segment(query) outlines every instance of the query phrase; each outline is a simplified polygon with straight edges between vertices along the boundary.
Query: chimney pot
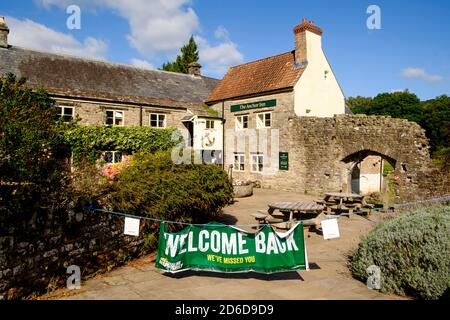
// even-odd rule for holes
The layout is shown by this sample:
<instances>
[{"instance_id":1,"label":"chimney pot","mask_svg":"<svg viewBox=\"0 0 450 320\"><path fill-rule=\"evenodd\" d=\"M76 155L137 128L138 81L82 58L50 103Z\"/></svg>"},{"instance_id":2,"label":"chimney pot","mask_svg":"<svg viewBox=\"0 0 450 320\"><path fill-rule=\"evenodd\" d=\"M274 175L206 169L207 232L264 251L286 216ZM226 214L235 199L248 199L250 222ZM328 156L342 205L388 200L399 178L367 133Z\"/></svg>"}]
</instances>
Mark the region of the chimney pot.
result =
<instances>
[{"instance_id":1,"label":"chimney pot","mask_svg":"<svg viewBox=\"0 0 450 320\"><path fill-rule=\"evenodd\" d=\"M5 21L4 17L0 16L0 47L5 48L9 47L8 46L8 39L9 29Z\"/></svg>"},{"instance_id":2,"label":"chimney pot","mask_svg":"<svg viewBox=\"0 0 450 320\"><path fill-rule=\"evenodd\" d=\"M195 76L201 76L201 66L200 64L196 62L193 62L188 65L188 74Z\"/></svg>"}]
</instances>

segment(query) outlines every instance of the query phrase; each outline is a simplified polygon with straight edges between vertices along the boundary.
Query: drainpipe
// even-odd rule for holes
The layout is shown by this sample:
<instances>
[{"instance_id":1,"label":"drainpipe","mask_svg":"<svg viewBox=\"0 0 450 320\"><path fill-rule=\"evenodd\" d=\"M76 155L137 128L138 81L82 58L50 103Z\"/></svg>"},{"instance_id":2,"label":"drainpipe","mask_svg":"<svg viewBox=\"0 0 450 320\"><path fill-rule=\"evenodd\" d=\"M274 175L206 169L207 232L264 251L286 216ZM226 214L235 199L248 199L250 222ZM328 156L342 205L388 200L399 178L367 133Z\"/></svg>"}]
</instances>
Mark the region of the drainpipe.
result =
<instances>
[{"instance_id":1,"label":"drainpipe","mask_svg":"<svg viewBox=\"0 0 450 320\"><path fill-rule=\"evenodd\" d=\"M143 125L143 107L141 104L140 109L140 111L139 124L141 128Z\"/></svg>"},{"instance_id":2,"label":"drainpipe","mask_svg":"<svg viewBox=\"0 0 450 320\"><path fill-rule=\"evenodd\" d=\"M225 167L225 126L224 109L224 101L222 101L222 139L223 143L222 152L222 168L224 171Z\"/></svg>"}]
</instances>

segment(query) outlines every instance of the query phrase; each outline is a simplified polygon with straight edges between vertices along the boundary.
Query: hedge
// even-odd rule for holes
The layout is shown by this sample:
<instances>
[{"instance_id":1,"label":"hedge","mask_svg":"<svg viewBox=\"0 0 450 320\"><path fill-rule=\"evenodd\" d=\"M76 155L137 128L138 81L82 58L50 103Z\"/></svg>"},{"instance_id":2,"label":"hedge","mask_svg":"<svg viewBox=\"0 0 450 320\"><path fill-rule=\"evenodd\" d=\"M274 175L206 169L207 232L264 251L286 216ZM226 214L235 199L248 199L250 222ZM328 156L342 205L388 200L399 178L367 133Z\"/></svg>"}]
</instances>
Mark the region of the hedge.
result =
<instances>
[{"instance_id":1,"label":"hedge","mask_svg":"<svg viewBox=\"0 0 450 320\"><path fill-rule=\"evenodd\" d=\"M366 269L373 264L381 269L381 292L413 296L420 299L438 299L448 295L450 288L450 207L445 205L440 207L427 208L408 213L386 222L382 223L363 238L352 258L351 272L357 278L366 282L367 276Z\"/></svg>"},{"instance_id":2,"label":"hedge","mask_svg":"<svg viewBox=\"0 0 450 320\"><path fill-rule=\"evenodd\" d=\"M179 135L175 136L176 129L160 129L149 127L143 127L95 126L81 126L77 125L64 130L64 139L65 143L71 146L73 158L77 160L84 158L94 161L98 158L103 151L121 151L127 153L141 152L152 153L162 150L168 150L174 146L179 142Z\"/></svg>"}]
</instances>

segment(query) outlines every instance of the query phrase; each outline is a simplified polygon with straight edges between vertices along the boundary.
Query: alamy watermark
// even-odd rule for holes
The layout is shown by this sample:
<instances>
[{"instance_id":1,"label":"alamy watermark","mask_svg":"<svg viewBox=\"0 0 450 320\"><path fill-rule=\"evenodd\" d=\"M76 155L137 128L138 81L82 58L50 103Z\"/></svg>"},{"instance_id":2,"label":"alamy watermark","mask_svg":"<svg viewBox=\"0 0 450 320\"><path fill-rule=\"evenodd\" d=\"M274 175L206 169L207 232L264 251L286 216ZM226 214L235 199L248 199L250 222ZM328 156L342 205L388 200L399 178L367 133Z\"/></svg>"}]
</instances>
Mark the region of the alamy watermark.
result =
<instances>
[{"instance_id":1,"label":"alamy watermark","mask_svg":"<svg viewBox=\"0 0 450 320\"><path fill-rule=\"evenodd\" d=\"M66 273L71 275L67 279L66 283L67 289L72 290L80 289L81 287L81 270L79 266L75 265L72 265L67 268Z\"/></svg>"},{"instance_id":2,"label":"alamy watermark","mask_svg":"<svg viewBox=\"0 0 450 320\"><path fill-rule=\"evenodd\" d=\"M370 289L380 290L381 288L381 270L378 266L374 265L370 265L366 270L368 277L366 283L367 287Z\"/></svg>"},{"instance_id":3,"label":"alamy watermark","mask_svg":"<svg viewBox=\"0 0 450 320\"><path fill-rule=\"evenodd\" d=\"M171 153L172 161L176 164L182 164L223 163L223 156L232 164L234 163L235 155L238 154L246 153L246 145L251 156L250 167L250 171L266 175L273 175L277 173L279 169L279 129L249 129L238 131L231 129L227 129L225 135L224 148L217 148L222 150L212 150L204 149L205 144L197 146L194 145L196 141L204 141L203 137L199 137L195 136L191 137L189 133L184 134L183 140L180 139L182 135L179 131L175 131L172 135L172 140L177 142ZM219 151L220 155L216 154Z\"/></svg>"},{"instance_id":4,"label":"alamy watermark","mask_svg":"<svg viewBox=\"0 0 450 320\"><path fill-rule=\"evenodd\" d=\"M71 5L66 8L66 12L69 16L66 21L66 25L69 30L75 30L73 29L80 30L81 28L81 10L79 6L75 5Z\"/></svg>"},{"instance_id":5,"label":"alamy watermark","mask_svg":"<svg viewBox=\"0 0 450 320\"><path fill-rule=\"evenodd\" d=\"M371 5L367 7L366 13L371 15L366 19L366 25L369 30L380 30L381 28L381 8L377 5Z\"/></svg>"}]
</instances>

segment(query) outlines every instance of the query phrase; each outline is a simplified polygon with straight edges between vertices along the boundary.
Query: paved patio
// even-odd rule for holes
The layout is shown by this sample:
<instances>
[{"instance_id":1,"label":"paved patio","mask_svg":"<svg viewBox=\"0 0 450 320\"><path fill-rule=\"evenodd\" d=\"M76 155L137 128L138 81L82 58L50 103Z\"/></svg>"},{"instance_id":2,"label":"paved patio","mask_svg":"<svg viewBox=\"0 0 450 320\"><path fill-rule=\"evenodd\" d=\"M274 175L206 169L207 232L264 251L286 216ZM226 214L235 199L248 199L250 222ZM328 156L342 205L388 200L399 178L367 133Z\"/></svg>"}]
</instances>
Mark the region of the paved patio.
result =
<instances>
[{"instance_id":1,"label":"paved patio","mask_svg":"<svg viewBox=\"0 0 450 320\"><path fill-rule=\"evenodd\" d=\"M400 299L400 297L385 295L367 288L365 284L353 279L346 265L348 253L356 247L360 236L368 231L381 219L383 214L377 212L366 218L354 214L351 218L343 217L338 220L341 235L340 239L326 240L319 234L310 231L306 236L306 243L311 271L288 272L269 275L253 273L226 274L207 272L186 272L175 275L165 275L155 268L152 257L148 256L133 261L127 265L83 282L81 290L71 291L61 289L44 298L57 299L218 299L222 300L233 299L261 299L265 300L282 299ZM237 199L236 203L224 209L224 222L242 224L256 223L250 214L262 210L267 210L267 203L274 201L290 201L316 198L302 194L256 189L252 197Z\"/></svg>"}]
</instances>

